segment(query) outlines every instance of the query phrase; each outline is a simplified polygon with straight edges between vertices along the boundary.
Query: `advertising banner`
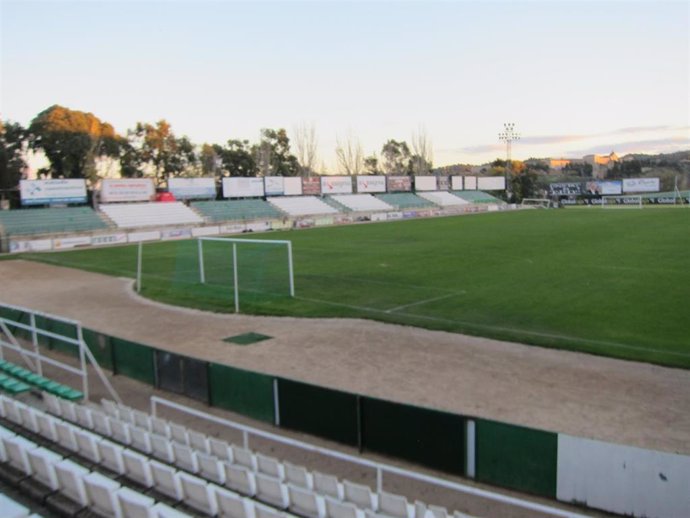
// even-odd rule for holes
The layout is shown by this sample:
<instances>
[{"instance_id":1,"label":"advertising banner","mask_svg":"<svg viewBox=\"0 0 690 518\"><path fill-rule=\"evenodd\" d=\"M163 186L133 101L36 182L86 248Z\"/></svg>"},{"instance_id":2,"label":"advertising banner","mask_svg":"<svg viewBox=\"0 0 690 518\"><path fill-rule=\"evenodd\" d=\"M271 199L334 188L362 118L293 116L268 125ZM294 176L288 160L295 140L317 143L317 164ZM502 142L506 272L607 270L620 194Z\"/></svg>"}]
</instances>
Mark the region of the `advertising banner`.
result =
<instances>
[{"instance_id":1,"label":"advertising banner","mask_svg":"<svg viewBox=\"0 0 690 518\"><path fill-rule=\"evenodd\" d=\"M437 177L433 176L415 176L415 191L433 191L437 190Z\"/></svg>"},{"instance_id":2,"label":"advertising banner","mask_svg":"<svg viewBox=\"0 0 690 518\"><path fill-rule=\"evenodd\" d=\"M501 190L505 190L505 178L502 176L494 176L490 177L477 177L477 189L482 191Z\"/></svg>"},{"instance_id":3,"label":"advertising banner","mask_svg":"<svg viewBox=\"0 0 690 518\"><path fill-rule=\"evenodd\" d=\"M302 179L302 195L315 195L317 196L321 194L321 177L306 177Z\"/></svg>"},{"instance_id":4,"label":"advertising banner","mask_svg":"<svg viewBox=\"0 0 690 518\"><path fill-rule=\"evenodd\" d=\"M452 176L451 179L451 189L454 190L463 190L464 188L463 176Z\"/></svg>"},{"instance_id":5,"label":"advertising banner","mask_svg":"<svg viewBox=\"0 0 690 518\"><path fill-rule=\"evenodd\" d=\"M631 178L627 179L623 179L623 193L629 193L658 192L660 191L660 185L659 178Z\"/></svg>"},{"instance_id":6,"label":"advertising banner","mask_svg":"<svg viewBox=\"0 0 690 518\"><path fill-rule=\"evenodd\" d=\"M450 190L450 177L446 176L438 176L437 179L437 189L441 191L446 191Z\"/></svg>"},{"instance_id":7,"label":"advertising banner","mask_svg":"<svg viewBox=\"0 0 690 518\"><path fill-rule=\"evenodd\" d=\"M117 233L115 234L111 234L92 236L91 241L91 246L99 246L108 245L123 244L127 243L127 233Z\"/></svg>"},{"instance_id":8,"label":"advertising banner","mask_svg":"<svg viewBox=\"0 0 690 518\"><path fill-rule=\"evenodd\" d=\"M386 176L356 176L357 186L357 193L381 193L386 192Z\"/></svg>"},{"instance_id":9,"label":"advertising banner","mask_svg":"<svg viewBox=\"0 0 690 518\"><path fill-rule=\"evenodd\" d=\"M617 195L622 194L622 183L619 179L614 181L591 181L586 183L586 190L587 194L594 195Z\"/></svg>"},{"instance_id":10,"label":"advertising banner","mask_svg":"<svg viewBox=\"0 0 690 518\"><path fill-rule=\"evenodd\" d=\"M10 252L15 253L39 251L46 251L52 249L52 239L42 239L38 240L10 240Z\"/></svg>"},{"instance_id":11,"label":"advertising banner","mask_svg":"<svg viewBox=\"0 0 690 518\"><path fill-rule=\"evenodd\" d=\"M73 237L57 238L53 240L53 249L58 250L75 248L77 247L90 246L92 243L92 238L89 236L71 236Z\"/></svg>"},{"instance_id":12,"label":"advertising banner","mask_svg":"<svg viewBox=\"0 0 690 518\"><path fill-rule=\"evenodd\" d=\"M387 188L388 192L394 192L398 191L408 192L412 190L412 185L410 176L387 176Z\"/></svg>"},{"instance_id":13,"label":"advertising banner","mask_svg":"<svg viewBox=\"0 0 690 518\"><path fill-rule=\"evenodd\" d=\"M551 195L566 196L578 195L582 194L582 184L578 182L568 182L564 183L554 183L549 185L549 192Z\"/></svg>"},{"instance_id":14,"label":"advertising banner","mask_svg":"<svg viewBox=\"0 0 690 518\"><path fill-rule=\"evenodd\" d=\"M353 192L352 177L350 176L325 176L321 178L321 188L322 194L349 194Z\"/></svg>"},{"instance_id":15,"label":"advertising banner","mask_svg":"<svg viewBox=\"0 0 690 518\"><path fill-rule=\"evenodd\" d=\"M105 179L101 182L100 201L103 203L125 202L148 201L155 199L155 190L153 180L149 178L140 178L138 179Z\"/></svg>"},{"instance_id":16,"label":"advertising banner","mask_svg":"<svg viewBox=\"0 0 690 518\"><path fill-rule=\"evenodd\" d=\"M302 188L302 178L298 177L285 177L283 183L284 190L283 195L303 195Z\"/></svg>"},{"instance_id":17,"label":"advertising banner","mask_svg":"<svg viewBox=\"0 0 690 518\"><path fill-rule=\"evenodd\" d=\"M28 205L62 204L73 203L86 203L87 199L86 184L84 179L56 179L54 180L20 180L20 187L21 205Z\"/></svg>"},{"instance_id":18,"label":"advertising banner","mask_svg":"<svg viewBox=\"0 0 690 518\"><path fill-rule=\"evenodd\" d=\"M168 181L168 191L172 193L177 200L192 199L215 199L216 195L216 187L215 178L209 177L203 178L170 178Z\"/></svg>"},{"instance_id":19,"label":"advertising banner","mask_svg":"<svg viewBox=\"0 0 690 518\"><path fill-rule=\"evenodd\" d=\"M264 185L263 178L249 177L229 177L227 178L223 178L222 184L223 190L223 198L229 198L260 197L264 196Z\"/></svg>"},{"instance_id":20,"label":"advertising banner","mask_svg":"<svg viewBox=\"0 0 690 518\"><path fill-rule=\"evenodd\" d=\"M284 195L284 178L280 176L268 176L264 178L264 191L267 196L278 195Z\"/></svg>"},{"instance_id":21,"label":"advertising banner","mask_svg":"<svg viewBox=\"0 0 690 518\"><path fill-rule=\"evenodd\" d=\"M465 176L464 179L464 190L476 190L477 188L477 177L475 176Z\"/></svg>"}]
</instances>

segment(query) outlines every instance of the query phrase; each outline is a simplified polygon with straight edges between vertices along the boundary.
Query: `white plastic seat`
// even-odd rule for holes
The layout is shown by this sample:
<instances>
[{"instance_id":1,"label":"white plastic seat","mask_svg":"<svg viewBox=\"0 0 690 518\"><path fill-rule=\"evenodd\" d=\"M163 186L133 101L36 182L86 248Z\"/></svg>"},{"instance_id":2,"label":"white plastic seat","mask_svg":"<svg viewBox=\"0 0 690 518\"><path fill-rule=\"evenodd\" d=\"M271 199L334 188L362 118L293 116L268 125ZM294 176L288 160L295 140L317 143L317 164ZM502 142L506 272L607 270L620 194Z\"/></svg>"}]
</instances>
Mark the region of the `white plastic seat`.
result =
<instances>
[{"instance_id":1,"label":"white plastic seat","mask_svg":"<svg viewBox=\"0 0 690 518\"><path fill-rule=\"evenodd\" d=\"M38 432L43 438L48 439L53 442L58 442L57 432L55 428L56 418L47 414L37 413L36 415L36 419L38 427Z\"/></svg>"},{"instance_id":2,"label":"white plastic seat","mask_svg":"<svg viewBox=\"0 0 690 518\"><path fill-rule=\"evenodd\" d=\"M101 399L101 405L106 414L111 417L115 418L119 418L118 406L115 402L105 399Z\"/></svg>"},{"instance_id":3,"label":"white plastic seat","mask_svg":"<svg viewBox=\"0 0 690 518\"><path fill-rule=\"evenodd\" d=\"M428 510L431 514L430 518L449 518L449 514L446 508L441 506L429 505Z\"/></svg>"},{"instance_id":4,"label":"white plastic seat","mask_svg":"<svg viewBox=\"0 0 690 518\"><path fill-rule=\"evenodd\" d=\"M196 452L191 447L177 443L172 443L175 459L175 465L180 468L193 473L197 473L199 469Z\"/></svg>"},{"instance_id":5,"label":"white plastic seat","mask_svg":"<svg viewBox=\"0 0 690 518\"><path fill-rule=\"evenodd\" d=\"M64 419L73 423L77 423L76 404L71 401L64 399L60 398L61 416Z\"/></svg>"},{"instance_id":6,"label":"white plastic seat","mask_svg":"<svg viewBox=\"0 0 690 518\"><path fill-rule=\"evenodd\" d=\"M152 471L152 463L155 461L150 461L147 457L137 452L131 450L123 449L122 454L125 470L125 475L130 479L147 488L153 487L155 483Z\"/></svg>"},{"instance_id":7,"label":"white plastic seat","mask_svg":"<svg viewBox=\"0 0 690 518\"><path fill-rule=\"evenodd\" d=\"M109 418L107 414L103 412L92 412L91 416L93 424L93 430L100 434L108 437L112 436L112 431Z\"/></svg>"},{"instance_id":8,"label":"white plastic seat","mask_svg":"<svg viewBox=\"0 0 690 518\"><path fill-rule=\"evenodd\" d=\"M215 482L222 485L225 481L225 472L223 468L222 463L217 457L201 453L197 453L196 456L199 468L199 474L208 480Z\"/></svg>"},{"instance_id":9,"label":"white plastic seat","mask_svg":"<svg viewBox=\"0 0 690 518\"><path fill-rule=\"evenodd\" d=\"M411 507L408 503L407 499L403 496L390 493L381 490L378 494L378 499L377 512L398 518L408 518L411 514Z\"/></svg>"},{"instance_id":10,"label":"white plastic seat","mask_svg":"<svg viewBox=\"0 0 690 518\"><path fill-rule=\"evenodd\" d=\"M205 434L199 432L188 430L188 443L191 448L198 452L206 453L206 454L210 453L209 441Z\"/></svg>"},{"instance_id":11,"label":"white plastic seat","mask_svg":"<svg viewBox=\"0 0 690 518\"><path fill-rule=\"evenodd\" d=\"M80 505L84 506L88 505L88 500L84 484L83 478L89 474L89 470L79 465L68 459L64 459L55 465L55 470L61 493Z\"/></svg>"},{"instance_id":12,"label":"white plastic seat","mask_svg":"<svg viewBox=\"0 0 690 518\"><path fill-rule=\"evenodd\" d=\"M213 492L207 481L193 475L185 473L179 473L179 478L184 496L184 500L185 504L206 514L213 516L217 514L217 503Z\"/></svg>"},{"instance_id":13,"label":"white plastic seat","mask_svg":"<svg viewBox=\"0 0 690 518\"><path fill-rule=\"evenodd\" d=\"M59 454L47 449L39 447L27 453L28 459L31 469L32 477L52 490L56 490L59 486L57 477L54 466L64 459Z\"/></svg>"},{"instance_id":14,"label":"white plastic seat","mask_svg":"<svg viewBox=\"0 0 690 518\"><path fill-rule=\"evenodd\" d=\"M153 518L193 518L192 516L162 503L157 503L153 508Z\"/></svg>"},{"instance_id":15,"label":"white plastic seat","mask_svg":"<svg viewBox=\"0 0 690 518\"><path fill-rule=\"evenodd\" d=\"M117 495L123 518L154 518L154 507L156 503L154 499L150 497L127 488L121 488L117 493Z\"/></svg>"},{"instance_id":16,"label":"white plastic seat","mask_svg":"<svg viewBox=\"0 0 690 518\"><path fill-rule=\"evenodd\" d=\"M118 420L123 423L130 424L134 424L134 418L133 409L124 405L118 405Z\"/></svg>"},{"instance_id":17,"label":"white plastic seat","mask_svg":"<svg viewBox=\"0 0 690 518\"><path fill-rule=\"evenodd\" d=\"M60 398L55 395L51 394L47 392L42 392L42 397L48 411L53 414L59 416L61 415Z\"/></svg>"},{"instance_id":18,"label":"white plastic seat","mask_svg":"<svg viewBox=\"0 0 690 518\"><path fill-rule=\"evenodd\" d=\"M141 428L147 431L151 431L151 424L149 415L141 411L137 410L133 410L132 415L133 413L133 424L139 428Z\"/></svg>"},{"instance_id":19,"label":"white plastic seat","mask_svg":"<svg viewBox=\"0 0 690 518\"><path fill-rule=\"evenodd\" d=\"M122 516L120 505L116 493L120 489L121 485L117 482L97 472L92 472L84 477L84 484L90 507L101 515L110 518L121 518Z\"/></svg>"},{"instance_id":20,"label":"white plastic seat","mask_svg":"<svg viewBox=\"0 0 690 518\"><path fill-rule=\"evenodd\" d=\"M163 494L172 498L177 501L181 501L184 496L178 472L174 468L156 461L150 461L151 472L155 483L156 490Z\"/></svg>"},{"instance_id":21,"label":"white plastic seat","mask_svg":"<svg viewBox=\"0 0 690 518\"><path fill-rule=\"evenodd\" d=\"M213 438L209 438L209 444L210 454L222 461L232 461L232 452L229 444L225 441Z\"/></svg>"},{"instance_id":22,"label":"white plastic seat","mask_svg":"<svg viewBox=\"0 0 690 518\"><path fill-rule=\"evenodd\" d=\"M4 518L25 518L29 517L30 510L26 507L17 502L5 494L0 494L0 515Z\"/></svg>"},{"instance_id":23,"label":"white plastic seat","mask_svg":"<svg viewBox=\"0 0 690 518\"><path fill-rule=\"evenodd\" d=\"M21 424L21 417L18 406L18 402L13 399L9 398L2 399L3 411L3 417L4 417L12 422L17 424Z\"/></svg>"},{"instance_id":24,"label":"white plastic seat","mask_svg":"<svg viewBox=\"0 0 690 518\"><path fill-rule=\"evenodd\" d=\"M39 432L38 424L36 419L37 413L34 408L29 406L23 405L19 407L20 416L22 422L22 426L28 429L32 432L37 433Z\"/></svg>"},{"instance_id":25,"label":"white plastic seat","mask_svg":"<svg viewBox=\"0 0 690 518\"><path fill-rule=\"evenodd\" d=\"M354 503L358 508L374 510L376 509L376 503L370 487L365 485L358 484L345 480L343 483L343 500Z\"/></svg>"},{"instance_id":26,"label":"white plastic seat","mask_svg":"<svg viewBox=\"0 0 690 518\"><path fill-rule=\"evenodd\" d=\"M94 427L92 413L91 409L83 405L76 405L75 407L76 421L81 427L89 429L93 429Z\"/></svg>"},{"instance_id":27,"label":"white plastic seat","mask_svg":"<svg viewBox=\"0 0 690 518\"><path fill-rule=\"evenodd\" d=\"M103 439L101 437L86 430L75 429L73 433L78 447L78 453L82 456L96 463L100 463L101 459L98 443Z\"/></svg>"},{"instance_id":28,"label":"white plastic seat","mask_svg":"<svg viewBox=\"0 0 690 518\"><path fill-rule=\"evenodd\" d=\"M10 465L20 470L27 475L31 475L31 467L28 458L28 452L39 447L35 443L21 436L15 435L14 436L2 437L2 441L7 459Z\"/></svg>"},{"instance_id":29,"label":"white plastic seat","mask_svg":"<svg viewBox=\"0 0 690 518\"><path fill-rule=\"evenodd\" d=\"M288 462L284 462L283 467L284 465L285 481L288 483L298 487L309 489L313 489L313 481L310 473L305 467L294 465Z\"/></svg>"},{"instance_id":30,"label":"white plastic seat","mask_svg":"<svg viewBox=\"0 0 690 518\"><path fill-rule=\"evenodd\" d=\"M232 445L231 447L233 459L233 463L239 465L248 469L252 471L257 471L256 460L254 453L247 449Z\"/></svg>"},{"instance_id":31,"label":"white plastic seat","mask_svg":"<svg viewBox=\"0 0 690 518\"><path fill-rule=\"evenodd\" d=\"M57 441L60 445L69 450L74 452L78 451L78 447L74 433L74 426L64 421L56 420L55 423L55 430L57 434Z\"/></svg>"},{"instance_id":32,"label":"white plastic seat","mask_svg":"<svg viewBox=\"0 0 690 518\"><path fill-rule=\"evenodd\" d=\"M151 426L150 431L154 434L160 435L165 437L169 439L170 437L170 431L168 423L164 420L160 418L154 417L150 417L150 424Z\"/></svg>"},{"instance_id":33,"label":"white plastic seat","mask_svg":"<svg viewBox=\"0 0 690 518\"><path fill-rule=\"evenodd\" d=\"M151 452L153 456L167 463L173 463L175 458L175 457L171 441L167 438L156 434L150 434Z\"/></svg>"},{"instance_id":34,"label":"white plastic seat","mask_svg":"<svg viewBox=\"0 0 690 518\"><path fill-rule=\"evenodd\" d=\"M266 506L259 503L256 503L254 507L255 513L255 518L284 518L287 516L283 513L271 507Z\"/></svg>"},{"instance_id":35,"label":"white plastic seat","mask_svg":"<svg viewBox=\"0 0 690 518\"><path fill-rule=\"evenodd\" d=\"M342 502L333 498L325 497L326 517L329 518L361 518L362 514L355 505L349 502Z\"/></svg>"},{"instance_id":36,"label":"white plastic seat","mask_svg":"<svg viewBox=\"0 0 690 518\"><path fill-rule=\"evenodd\" d=\"M134 448L144 452L147 454L152 454L152 447L151 443L150 434L147 430L133 426L129 426L129 430L131 441L130 445Z\"/></svg>"},{"instance_id":37,"label":"white plastic seat","mask_svg":"<svg viewBox=\"0 0 690 518\"><path fill-rule=\"evenodd\" d=\"M224 518L253 518L254 514L254 506L252 501L224 488L213 486L212 488L217 504L218 516Z\"/></svg>"},{"instance_id":38,"label":"white plastic seat","mask_svg":"<svg viewBox=\"0 0 690 518\"><path fill-rule=\"evenodd\" d=\"M170 437L174 441L184 445L188 445L188 438L187 429L180 425L173 423L169 423Z\"/></svg>"},{"instance_id":39,"label":"white plastic seat","mask_svg":"<svg viewBox=\"0 0 690 518\"><path fill-rule=\"evenodd\" d=\"M112 471L113 471L121 475L126 473L126 469L123 457L124 448L120 445L104 439L98 443L98 446L101 459L101 465Z\"/></svg>"},{"instance_id":40,"label":"white plastic seat","mask_svg":"<svg viewBox=\"0 0 690 518\"><path fill-rule=\"evenodd\" d=\"M7 456L2 439L6 437L8 438L17 435L9 429L0 426L0 459L3 463L7 461Z\"/></svg>"},{"instance_id":41,"label":"white plastic seat","mask_svg":"<svg viewBox=\"0 0 690 518\"><path fill-rule=\"evenodd\" d=\"M324 499L309 489L288 484L287 486L289 498L289 510L300 515L312 518L323 518L326 513Z\"/></svg>"},{"instance_id":42,"label":"white plastic seat","mask_svg":"<svg viewBox=\"0 0 690 518\"><path fill-rule=\"evenodd\" d=\"M415 500L414 505L414 511L413 518L426 518L426 517L428 510L427 505L423 502L419 500Z\"/></svg>"},{"instance_id":43,"label":"white plastic seat","mask_svg":"<svg viewBox=\"0 0 690 518\"><path fill-rule=\"evenodd\" d=\"M341 500L343 499L343 490L341 484L335 476L321 473L317 471L313 471L313 489L318 493L322 495L327 496Z\"/></svg>"},{"instance_id":44,"label":"white plastic seat","mask_svg":"<svg viewBox=\"0 0 690 518\"><path fill-rule=\"evenodd\" d=\"M283 509L287 509L289 502L289 497L287 487L278 479L261 474L255 474L256 490L256 498L261 501Z\"/></svg>"},{"instance_id":45,"label":"white plastic seat","mask_svg":"<svg viewBox=\"0 0 690 518\"><path fill-rule=\"evenodd\" d=\"M111 431L111 437L118 442L128 445L131 444L130 428L127 423L113 418L109 418L109 420Z\"/></svg>"},{"instance_id":46,"label":"white plastic seat","mask_svg":"<svg viewBox=\"0 0 690 518\"><path fill-rule=\"evenodd\" d=\"M276 459L272 457L257 453L256 456L257 470L258 472L278 479L282 481L285 479L285 471L283 465Z\"/></svg>"},{"instance_id":47,"label":"white plastic seat","mask_svg":"<svg viewBox=\"0 0 690 518\"><path fill-rule=\"evenodd\" d=\"M245 468L225 462L223 466L225 473L225 485L230 488L242 494L249 496L254 496L256 493L256 484L254 474Z\"/></svg>"}]
</instances>

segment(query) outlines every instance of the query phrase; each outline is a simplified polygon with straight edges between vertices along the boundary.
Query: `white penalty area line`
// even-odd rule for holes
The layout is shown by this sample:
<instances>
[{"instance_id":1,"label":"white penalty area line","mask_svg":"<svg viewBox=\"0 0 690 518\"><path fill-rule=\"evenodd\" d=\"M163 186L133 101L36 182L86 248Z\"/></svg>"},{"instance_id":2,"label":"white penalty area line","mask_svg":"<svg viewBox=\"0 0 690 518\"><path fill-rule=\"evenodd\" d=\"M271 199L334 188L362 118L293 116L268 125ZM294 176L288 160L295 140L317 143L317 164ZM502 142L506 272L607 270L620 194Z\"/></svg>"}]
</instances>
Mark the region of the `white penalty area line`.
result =
<instances>
[{"instance_id":1,"label":"white penalty area line","mask_svg":"<svg viewBox=\"0 0 690 518\"><path fill-rule=\"evenodd\" d=\"M445 295L428 299L418 301L395 307L384 311L386 313L390 313L395 312L400 310L433 302L453 297L453 296L465 294L465 291L459 291L461 292L452 293Z\"/></svg>"}]
</instances>

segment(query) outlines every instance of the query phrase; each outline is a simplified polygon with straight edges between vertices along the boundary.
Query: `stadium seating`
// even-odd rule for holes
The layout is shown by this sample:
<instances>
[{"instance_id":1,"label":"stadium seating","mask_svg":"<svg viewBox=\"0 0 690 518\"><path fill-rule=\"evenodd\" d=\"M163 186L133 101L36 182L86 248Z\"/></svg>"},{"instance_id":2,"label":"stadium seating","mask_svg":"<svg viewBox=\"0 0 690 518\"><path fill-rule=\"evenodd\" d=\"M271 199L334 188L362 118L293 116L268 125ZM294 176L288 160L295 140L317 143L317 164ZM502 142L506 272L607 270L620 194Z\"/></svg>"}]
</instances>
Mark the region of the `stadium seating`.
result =
<instances>
[{"instance_id":1,"label":"stadium seating","mask_svg":"<svg viewBox=\"0 0 690 518\"><path fill-rule=\"evenodd\" d=\"M376 197L391 206L397 209L412 209L433 207L435 205L427 200L418 196L413 193L389 193L387 194L378 194Z\"/></svg>"},{"instance_id":2,"label":"stadium seating","mask_svg":"<svg viewBox=\"0 0 690 518\"><path fill-rule=\"evenodd\" d=\"M468 204L467 201L452 194L446 191L431 191L427 192L420 192L418 195L437 205L442 207L459 206Z\"/></svg>"},{"instance_id":3,"label":"stadium seating","mask_svg":"<svg viewBox=\"0 0 690 518\"><path fill-rule=\"evenodd\" d=\"M34 373L27 369L8 361L0 360L0 389L12 393L18 393L28 391L32 386L66 399L71 400L78 400L83 398L83 393L68 386L59 383Z\"/></svg>"},{"instance_id":4,"label":"stadium seating","mask_svg":"<svg viewBox=\"0 0 690 518\"><path fill-rule=\"evenodd\" d=\"M492 195L482 191L452 191L452 194L465 200L471 203L499 203L502 201Z\"/></svg>"},{"instance_id":5,"label":"stadium seating","mask_svg":"<svg viewBox=\"0 0 690 518\"><path fill-rule=\"evenodd\" d=\"M0 211L0 230L4 229L5 235L36 235L40 234L94 231L108 228L106 222L93 210L89 207L69 207L67 208L55 208L25 209L6 211Z\"/></svg>"},{"instance_id":6,"label":"stadium seating","mask_svg":"<svg viewBox=\"0 0 690 518\"><path fill-rule=\"evenodd\" d=\"M158 203L138 203L116 204L105 204L100 206L100 210L119 228L136 228L140 227L203 223L203 219L187 206L180 202L160 202Z\"/></svg>"},{"instance_id":7,"label":"stadium seating","mask_svg":"<svg viewBox=\"0 0 690 518\"><path fill-rule=\"evenodd\" d=\"M263 218L279 218L284 215L272 205L264 200L252 199L244 200L214 201L206 201L194 202L190 205L205 218L210 222L215 222L245 220L251 220Z\"/></svg>"},{"instance_id":8,"label":"stadium seating","mask_svg":"<svg viewBox=\"0 0 690 518\"><path fill-rule=\"evenodd\" d=\"M280 210L291 216L304 216L311 215L334 214L339 212L337 209L329 205L320 199L314 196L293 196L288 197L278 197L270 198L269 202Z\"/></svg>"},{"instance_id":9,"label":"stadium seating","mask_svg":"<svg viewBox=\"0 0 690 518\"><path fill-rule=\"evenodd\" d=\"M387 203L377 198L370 194L349 194L347 195L334 195L330 197L335 200L335 201L353 211L358 212L393 210L393 207Z\"/></svg>"}]
</instances>

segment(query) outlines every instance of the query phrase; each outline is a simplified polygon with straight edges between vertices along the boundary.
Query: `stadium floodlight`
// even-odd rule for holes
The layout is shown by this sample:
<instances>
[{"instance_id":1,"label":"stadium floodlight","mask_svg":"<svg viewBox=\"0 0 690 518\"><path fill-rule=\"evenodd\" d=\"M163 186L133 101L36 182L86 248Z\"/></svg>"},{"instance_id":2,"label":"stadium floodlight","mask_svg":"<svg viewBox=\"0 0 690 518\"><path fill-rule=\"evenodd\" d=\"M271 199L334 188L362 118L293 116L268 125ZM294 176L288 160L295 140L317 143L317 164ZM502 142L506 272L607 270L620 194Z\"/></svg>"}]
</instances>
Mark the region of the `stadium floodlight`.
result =
<instances>
[{"instance_id":1,"label":"stadium floodlight","mask_svg":"<svg viewBox=\"0 0 690 518\"><path fill-rule=\"evenodd\" d=\"M515 123L509 122L504 124L504 130L499 133L499 140L500 140L506 143L506 174L505 172L506 180L506 189L509 191L508 175L510 170L512 157L512 143L520 139L520 135L515 130Z\"/></svg>"}]
</instances>

